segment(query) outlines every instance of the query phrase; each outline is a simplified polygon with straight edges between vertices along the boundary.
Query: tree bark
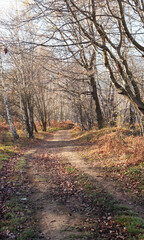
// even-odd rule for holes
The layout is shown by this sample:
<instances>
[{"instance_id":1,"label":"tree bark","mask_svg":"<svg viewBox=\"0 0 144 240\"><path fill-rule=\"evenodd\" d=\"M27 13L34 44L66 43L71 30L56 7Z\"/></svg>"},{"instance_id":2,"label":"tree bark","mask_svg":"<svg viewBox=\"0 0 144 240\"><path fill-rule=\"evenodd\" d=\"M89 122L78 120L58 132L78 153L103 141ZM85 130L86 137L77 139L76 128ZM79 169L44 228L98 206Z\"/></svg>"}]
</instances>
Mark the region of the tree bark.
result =
<instances>
[{"instance_id":1,"label":"tree bark","mask_svg":"<svg viewBox=\"0 0 144 240\"><path fill-rule=\"evenodd\" d=\"M131 103L130 105L130 127L131 129L135 129L135 122L136 120L135 115L135 111Z\"/></svg>"},{"instance_id":2,"label":"tree bark","mask_svg":"<svg viewBox=\"0 0 144 240\"><path fill-rule=\"evenodd\" d=\"M102 113L100 104L98 95L96 83L94 75L91 75L90 77L90 81L92 89L92 96L95 102L96 108L96 113L97 117L98 127L100 129L103 127L104 121Z\"/></svg>"},{"instance_id":3,"label":"tree bark","mask_svg":"<svg viewBox=\"0 0 144 240\"><path fill-rule=\"evenodd\" d=\"M19 135L17 134L15 126L13 122L12 121L11 115L10 115L8 103L7 98L6 92L5 85L3 77L2 63L2 59L0 57L1 67L0 65L1 69L1 79L3 91L3 96L4 102L6 109L7 117L10 129L12 134L14 138L14 139L18 139L19 137ZM13 123L13 128L12 126Z\"/></svg>"}]
</instances>

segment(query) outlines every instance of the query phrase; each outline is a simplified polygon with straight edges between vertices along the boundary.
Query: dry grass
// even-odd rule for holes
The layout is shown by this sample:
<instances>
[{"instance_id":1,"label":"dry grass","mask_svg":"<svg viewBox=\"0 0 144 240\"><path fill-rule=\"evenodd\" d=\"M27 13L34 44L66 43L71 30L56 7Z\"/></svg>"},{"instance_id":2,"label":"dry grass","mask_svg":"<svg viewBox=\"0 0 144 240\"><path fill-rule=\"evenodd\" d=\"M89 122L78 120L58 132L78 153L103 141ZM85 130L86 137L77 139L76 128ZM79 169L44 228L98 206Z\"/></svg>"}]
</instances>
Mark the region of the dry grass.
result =
<instances>
[{"instance_id":1,"label":"dry grass","mask_svg":"<svg viewBox=\"0 0 144 240\"><path fill-rule=\"evenodd\" d=\"M114 180L118 180L122 186L128 186L129 190L133 191L133 193L137 194L141 197L144 196L144 137L134 136L130 130L119 128L107 128L100 130L94 130L87 132L81 133L78 131L74 133L75 137L75 141L84 146L79 147L78 151L87 162L91 162L93 166L100 171L106 176L110 178L114 178Z\"/></svg>"},{"instance_id":2,"label":"dry grass","mask_svg":"<svg viewBox=\"0 0 144 240\"><path fill-rule=\"evenodd\" d=\"M77 140L78 141L85 144L87 144L88 143L92 145L85 146L87 154L88 155L92 155L92 154L98 157L99 158L95 160L97 160L101 159L104 165L104 160L108 159L108 163L109 162L111 166L123 165L127 166L132 165L137 165L143 162L144 158L144 137L133 136L129 130L125 130L120 128L105 128L107 129L97 130L92 130L88 132L80 133L78 130L77 135L75 131L75 136Z\"/></svg>"}]
</instances>

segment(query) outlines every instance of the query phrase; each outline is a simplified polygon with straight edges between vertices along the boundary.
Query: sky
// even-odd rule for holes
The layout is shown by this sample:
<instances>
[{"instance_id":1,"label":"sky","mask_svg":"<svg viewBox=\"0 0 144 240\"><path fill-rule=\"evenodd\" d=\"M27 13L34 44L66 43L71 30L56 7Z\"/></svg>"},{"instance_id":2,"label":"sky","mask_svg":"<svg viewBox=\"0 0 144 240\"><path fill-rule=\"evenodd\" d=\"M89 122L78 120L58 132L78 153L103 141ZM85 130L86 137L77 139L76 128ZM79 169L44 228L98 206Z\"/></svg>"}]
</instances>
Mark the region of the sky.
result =
<instances>
[{"instance_id":1,"label":"sky","mask_svg":"<svg viewBox=\"0 0 144 240\"><path fill-rule=\"evenodd\" d=\"M11 3L15 3L15 0L0 0L0 9L1 13L3 11L8 11L11 5Z\"/></svg>"},{"instance_id":2,"label":"sky","mask_svg":"<svg viewBox=\"0 0 144 240\"><path fill-rule=\"evenodd\" d=\"M0 12L1 16L6 17L7 14L11 12L14 7L16 7L16 3L17 1L17 5L20 1L21 0L0 0Z\"/></svg>"}]
</instances>

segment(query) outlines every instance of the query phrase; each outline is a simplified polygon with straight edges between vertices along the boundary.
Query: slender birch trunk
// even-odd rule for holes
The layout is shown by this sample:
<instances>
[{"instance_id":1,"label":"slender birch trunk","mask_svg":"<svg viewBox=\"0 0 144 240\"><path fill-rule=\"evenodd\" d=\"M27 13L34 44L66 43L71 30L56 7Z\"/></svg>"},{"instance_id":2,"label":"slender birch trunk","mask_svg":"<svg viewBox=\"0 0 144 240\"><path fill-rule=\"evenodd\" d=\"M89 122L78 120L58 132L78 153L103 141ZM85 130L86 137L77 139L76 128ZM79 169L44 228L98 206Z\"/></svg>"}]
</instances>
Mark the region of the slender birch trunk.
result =
<instances>
[{"instance_id":1,"label":"slender birch trunk","mask_svg":"<svg viewBox=\"0 0 144 240\"><path fill-rule=\"evenodd\" d=\"M19 137L19 135L17 134L15 126L11 116L10 115L8 103L6 94L6 90L3 76L2 64L2 60L0 57L0 61L1 75L1 80L3 91L4 105L5 103L6 110L8 121L10 128L12 134L15 139L18 139Z\"/></svg>"}]
</instances>

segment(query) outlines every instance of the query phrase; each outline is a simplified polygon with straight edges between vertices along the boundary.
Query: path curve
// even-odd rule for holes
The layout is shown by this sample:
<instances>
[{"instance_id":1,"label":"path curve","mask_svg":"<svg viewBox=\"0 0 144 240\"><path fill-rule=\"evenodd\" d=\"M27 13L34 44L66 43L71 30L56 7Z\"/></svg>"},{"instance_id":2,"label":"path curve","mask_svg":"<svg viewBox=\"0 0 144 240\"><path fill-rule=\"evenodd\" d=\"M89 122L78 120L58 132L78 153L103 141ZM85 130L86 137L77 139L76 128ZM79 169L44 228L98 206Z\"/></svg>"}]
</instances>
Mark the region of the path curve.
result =
<instances>
[{"instance_id":1,"label":"path curve","mask_svg":"<svg viewBox=\"0 0 144 240\"><path fill-rule=\"evenodd\" d=\"M57 157L63 158L70 163L79 170L86 174L87 174L92 177L97 185L101 186L104 190L106 192L112 195L114 199L125 205L135 212L136 213L143 218L144 218L144 208L133 201L132 200L127 193L123 191L118 189L117 185L112 179L111 181L105 180L101 173L101 172L96 169L90 164L85 162L75 150L74 142L72 139L71 134L71 130L60 130L62 131L57 131L54 135L54 137L48 146L48 151L55 154L55 153L59 156Z\"/></svg>"}]
</instances>

